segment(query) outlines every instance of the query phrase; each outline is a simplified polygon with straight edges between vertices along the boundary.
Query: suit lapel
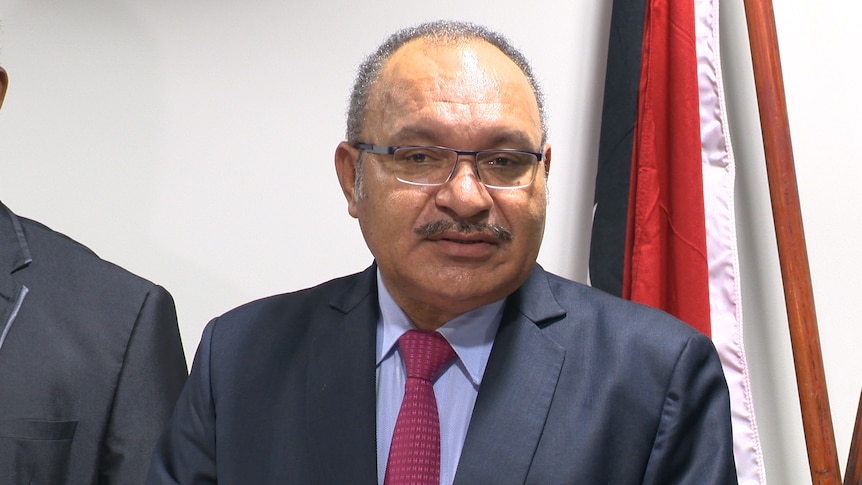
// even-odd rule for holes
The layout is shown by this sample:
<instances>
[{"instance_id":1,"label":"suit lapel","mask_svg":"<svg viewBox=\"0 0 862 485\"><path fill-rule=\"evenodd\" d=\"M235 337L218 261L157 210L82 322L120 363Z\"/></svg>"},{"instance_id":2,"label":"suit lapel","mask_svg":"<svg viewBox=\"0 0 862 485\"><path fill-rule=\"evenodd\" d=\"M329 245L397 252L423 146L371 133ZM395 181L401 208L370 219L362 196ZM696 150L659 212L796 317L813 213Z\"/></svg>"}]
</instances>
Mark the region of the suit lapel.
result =
<instances>
[{"instance_id":1,"label":"suit lapel","mask_svg":"<svg viewBox=\"0 0 862 485\"><path fill-rule=\"evenodd\" d=\"M566 312L556 301L551 293L546 274L538 265L526 283L509 298L504 316L497 334L473 412L454 482L465 485L479 483L524 483L543 429L565 357L565 350L543 334L540 325L550 320L564 316Z\"/></svg>"},{"instance_id":2,"label":"suit lapel","mask_svg":"<svg viewBox=\"0 0 862 485\"><path fill-rule=\"evenodd\" d=\"M375 281L376 265L359 275L357 284L349 285L346 293L336 296L330 306L337 311L336 321L327 322L329 328L312 344L308 378L308 405L309 449L315 475L315 483L343 483L376 484L376 378L375 365L377 302Z\"/></svg>"},{"instance_id":3,"label":"suit lapel","mask_svg":"<svg viewBox=\"0 0 862 485\"><path fill-rule=\"evenodd\" d=\"M1 349L29 289L13 280L12 273L26 267L32 260L27 242L20 221L6 206L0 203L0 349Z\"/></svg>"}]
</instances>

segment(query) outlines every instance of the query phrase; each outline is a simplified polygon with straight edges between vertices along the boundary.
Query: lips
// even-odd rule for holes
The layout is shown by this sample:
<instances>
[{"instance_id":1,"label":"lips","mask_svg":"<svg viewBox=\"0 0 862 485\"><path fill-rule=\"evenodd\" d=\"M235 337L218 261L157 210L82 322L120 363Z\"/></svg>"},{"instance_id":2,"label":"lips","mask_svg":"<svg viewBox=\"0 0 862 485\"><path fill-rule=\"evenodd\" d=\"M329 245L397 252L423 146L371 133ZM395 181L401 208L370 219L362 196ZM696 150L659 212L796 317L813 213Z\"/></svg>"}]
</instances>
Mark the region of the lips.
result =
<instances>
[{"instance_id":1,"label":"lips","mask_svg":"<svg viewBox=\"0 0 862 485\"><path fill-rule=\"evenodd\" d=\"M494 244L498 244L498 239L492 235L480 232L476 233L465 233L454 231L443 231L443 232L429 236L427 239L431 241L447 241L460 244L477 244L481 243Z\"/></svg>"},{"instance_id":2,"label":"lips","mask_svg":"<svg viewBox=\"0 0 862 485\"><path fill-rule=\"evenodd\" d=\"M496 244L502 241L511 241L513 237L512 233L504 227L499 225L487 223L475 223L448 221L439 220L431 222L418 227L413 232L429 240L436 241L436 240L447 239L456 242L463 242L468 243L476 241Z\"/></svg>"},{"instance_id":3,"label":"lips","mask_svg":"<svg viewBox=\"0 0 862 485\"><path fill-rule=\"evenodd\" d=\"M443 233L429 237L425 240L433 244L434 248L448 258L452 258L466 260L480 260L489 257L495 250L498 246L499 242L492 236L481 233L466 234L458 233L447 233Z\"/></svg>"},{"instance_id":4,"label":"lips","mask_svg":"<svg viewBox=\"0 0 862 485\"><path fill-rule=\"evenodd\" d=\"M473 244L482 243L485 241L469 241L471 240L465 241L461 240L445 239L445 240L461 244Z\"/></svg>"}]
</instances>

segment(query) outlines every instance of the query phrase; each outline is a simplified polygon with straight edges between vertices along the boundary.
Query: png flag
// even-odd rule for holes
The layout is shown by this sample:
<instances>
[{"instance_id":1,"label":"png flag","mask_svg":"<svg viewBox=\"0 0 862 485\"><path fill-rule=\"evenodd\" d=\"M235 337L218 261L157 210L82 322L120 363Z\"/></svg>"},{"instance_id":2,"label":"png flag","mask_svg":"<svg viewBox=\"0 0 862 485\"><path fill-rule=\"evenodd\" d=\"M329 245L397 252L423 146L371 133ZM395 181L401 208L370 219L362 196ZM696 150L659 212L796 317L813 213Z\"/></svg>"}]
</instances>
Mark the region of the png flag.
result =
<instances>
[{"instance_id":1,"label":"png flag","mask_svg":"<svg viewBox=\"0 0 862 485\"><path fill-rule=\"evenodd\" d=\"M590 284L619 296L665 310L710 336L719 352L731 395L735 459L740 484L766 484L742 338L742 314L735 229L733 188L735 169L726 120L718 47L718 0L614 0L609 44L590 257Z\"/></svg>"}]
</instances>

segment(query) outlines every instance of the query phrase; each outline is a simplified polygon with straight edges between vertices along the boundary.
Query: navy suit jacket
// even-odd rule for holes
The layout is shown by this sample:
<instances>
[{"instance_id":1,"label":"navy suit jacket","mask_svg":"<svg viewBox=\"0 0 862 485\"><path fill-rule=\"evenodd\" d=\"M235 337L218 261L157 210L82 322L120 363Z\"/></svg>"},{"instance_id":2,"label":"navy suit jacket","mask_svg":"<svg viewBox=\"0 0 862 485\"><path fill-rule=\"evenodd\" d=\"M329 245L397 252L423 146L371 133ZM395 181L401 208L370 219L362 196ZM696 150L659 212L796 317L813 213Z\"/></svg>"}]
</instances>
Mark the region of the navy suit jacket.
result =
<instances>
[{"instance_id":1,"label":"navy suit jacket","mask_svg":"<svg viewBox=\"0 0 862 485\"><path fill-rule=\"evenodd\" d=\"M132 484L144 482L154 446L186 379L187 371L173 301L166 290L97 257L89 249L38 223L16 216L0 203L0 484Z\"/></svg>"},{"instance_id":2,"label":"navy suit jacket","mask_svg":"<svg viewBox=\"0 0 862 485\"><path fill-rule=\"evenodd\" d=\"M509 297L476 402L455 477L455 484L720 484L735 483L728 390L716 352L708 338L662 312L634 304L545 272L538 264L524 285ZM252 302L213 320L205 329L190 376L154 458L148 484L224 484L376 484L375 329L379 314L374 264L366 271L305 290Z\"/></svg>"}]
</instances>

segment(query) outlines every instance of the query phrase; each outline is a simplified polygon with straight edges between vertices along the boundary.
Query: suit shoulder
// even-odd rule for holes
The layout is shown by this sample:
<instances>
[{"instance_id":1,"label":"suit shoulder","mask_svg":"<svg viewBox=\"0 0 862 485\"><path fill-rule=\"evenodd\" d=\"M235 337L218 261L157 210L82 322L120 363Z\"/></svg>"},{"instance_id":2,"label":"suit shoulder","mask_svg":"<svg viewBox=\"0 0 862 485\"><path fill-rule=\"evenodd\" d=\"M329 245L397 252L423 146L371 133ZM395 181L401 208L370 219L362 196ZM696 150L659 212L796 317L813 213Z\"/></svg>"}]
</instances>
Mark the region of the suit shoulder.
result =
<instances>
[{"instance_id":1,"label":"suit shoulder","mask_svg":"<svg viewBox=\"0 0 862 485\"><path fill-rule=\"evenodd\" d=\"M264 297L241 305L213 319L208 324L204 334L209 336L213 353L239 359L246 359L247 349L254 348L260 356L295 351L311 341L341 325L376 323L376 318L371 312L376 311L376 293L372 284L373 276L363 273L338 278L306 289ZM370 298L374 298L375 305L364 304L361 311L351 312L359 302L368 302Z\"/></svg>"},{"instance_id":2,"label":"suit shoulder","mask_svg":"<svg viewBox=\"0 0 862 485\"><path fill-rule=\"evenodd\" d=\"M368 274L370 270L363 272L333 279L309 288L264 297L241 305L214 319L220 326L231 325L265 325L275 320L290 321L300 319L311 324L325 318L330 312L345 313L359 302L371 297L376 298L375 287L373 283L373 274Z\"/></svg>"},{"instance_id":3,"label":"suit shoulder","mask_svg":"<svg viewBox=\"0 0 862 485\"><path fill-rule=\"evenodd\" d=\"M297 308L309 303L318 305L323 301L325 305L328 300L351 290L360 282L364 272L340 277L313 286L293 291L272 295L253 300L238 306L228 311L218 318L225 319L245 318L250 314L276 307L280 308L284 307Z\"/></svg>"},{"instance_id":4,"label":"suit shoulder","mask_svg":"<svg viewBox=\"0 0 862 485\"><path fill-rule=\"evenodd\" d=\"M649 346L665 349L672 345L683 346L693 339L709 342L709 338L692 327L666 312L638 303L623 299L592 287L549 273L548 280L551 291L558 304L565 309L566 316L561 322L603 337L621 342L627 341L642 348Z\"/></svg>"},{"instance_id":5,"label":"suit shoulder","mask_svg":"<svg viewBox=\"0 0 862 485\"><path fill-rule=\"evenodd\" d=\"M121 291L125 293L133 292L146 293L158 285L114 263L101 258L91 249L78 241L39 222L27 218L19 217L32 257L28 270L38 275L49 275L52 280L74 285L79 288L94 287L109 294Z\"/></svg>"},{"instance_id":6,"label":"suit shoulder","mask_svg":"<svg viewBox=\"0 0 862 485\"><path fill-rule=\"evenodd\" d=\"M550 293L562 309L553 318L536 323L543 334L566 352L566 368L575 369L591 369L599 376L634 376L635 389L642 393L649 389L655 399L660 400L669 382L677 372L692 375L722 376L722 372L719 358L711 339L689 325L662 311L617 297L600 290L549 274L548 285ZM620 392L626 393L629 385L620 387Z\"/></svg>"}]
</instances>

